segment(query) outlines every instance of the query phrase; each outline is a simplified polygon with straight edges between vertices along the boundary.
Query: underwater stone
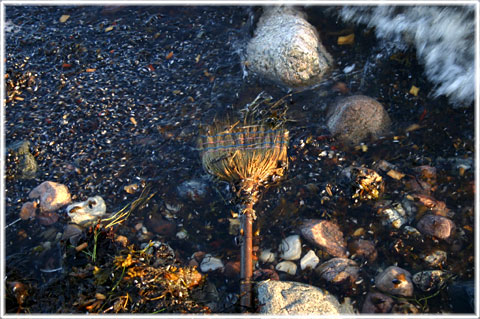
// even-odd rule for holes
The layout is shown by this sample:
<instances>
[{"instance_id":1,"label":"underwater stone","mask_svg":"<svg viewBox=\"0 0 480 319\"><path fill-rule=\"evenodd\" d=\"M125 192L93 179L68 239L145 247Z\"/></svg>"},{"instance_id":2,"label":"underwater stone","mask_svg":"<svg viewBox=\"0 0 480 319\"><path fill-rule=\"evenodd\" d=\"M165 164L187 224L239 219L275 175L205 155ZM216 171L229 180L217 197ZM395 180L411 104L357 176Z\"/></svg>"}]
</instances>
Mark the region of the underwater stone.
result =
<instances>
[{"instance_id":1,"label":"underwater stone","mask_svg":"<svg viewBox=\"0 0 480 319\"><path fill-rule=\"evenodd\" d=\"M389 132L391 122L388 114L380 103L374 99L367 96L359 95L355 95L339 99L328 107L327 116L327 125L331 133L336 136L339 140L348 145L356 145L370 137L376 139Z\"/></svg>"},{"instance_id":2,"label":"underwater stone","mask_svg":"<svg viewBox=\"0 0 480 319\"><path fill-rule=\"evenodd\" d=\"M445 283L451 274L449 272L441 270L428 270L422 271L417 273L413 275L412 280L414 284L424 292L435 291L441 288Z\"/></svg>"},{"instance_id":3,"label":"underwater stone","mask_svg":"<svg viewBox=\"0 0 480 319\"><path fill-rule=\"evenodd\" d=\"M436 237L440 239L449 240L455 230L456 227L453 221L445 217L429 214L422 217L417 224L418 230L424 234Z\"/></svg>"},{"instance_id":4,"label":"underwater stone","mask_svg":"<svg viewBox=\"0 0 480 319\"><path fill-rule=\"evenodd\" d=\"M352 242L348 245L349 249L350 252L352 256L354 255L359 258L368 260L369 263L373 263L376 259L378 254L374 244L372 241L368 240L361 239L357 239Z\"/></svg>"},{"instance_id":5,"label":"underwater stone","mask_svg":"<svg viewBox=\"0 0 480 319\"><path fill-rule=\"evenodd\" d=\"M431 267L441 267L443 263L447 262L447 254L445 251L441 250L434 250L424 257L423 260Z\"/></svg>"},{"instance_id":6,"label":"underwater stone","mask_svg":"<svg viewBox=\"0 0 480 319\"><path fill-rule=\"evenodd\" d=\"M324 250L329 254L336 257L347 257L346 252L346 243L343 237L343 233L342 233L337 225L329 221L323 220L306 220L303 224L300 229L302 236L307 240L313 244Z\"/></svg>"},{"instance_id":7,"label":"underwater stone","mask_svg":"<svg viewBox=\"0 0 480 319\"><path fill-rule=\"evenodd\" d=\"M217 270L225 268L222 262L219 258L213 257L210 254L206 254L203 259L200 265L200 270L203 272L208 272Z\"/></svg>"},{"instance_id":8,"label":"underwater stone","mask_svg":"<svg viewBox=\"0 0 480 319\"><path fill-rule=\"evenodd\" d=\"M105 215L106 211L106 205L102 197L97 195L93 197L88 198L86 201L74 203L67 207L67 214L71 219L73 223L80 225L86 225L100 218Z\"/></svg>"},{"instance_id":9,"label":"underwater stone","mask_svg":"<svg viewBox=\"0 0 480 319\"><path fill-rule=\"evenodd\" d=\"M45 181L35 188L29 193L29 198L32 199L40 198L40 212L51 212L55 211L71 202L71 196L68 189L65 185L50 181Z\"/></svg>"},{"instance_id":10,"label":"underwater stone","mask_svg":"<svg viewBox=\"0 0 480 319\"><path fill-rule=\"evenodd\" d=\"M390 294L404 296L408 297L413 295L414 288L411 279L411 273L399 267L394 266L390 266L382 272L376 276L375 280L375 284L377 288L383 292Z\"/></svg>"},{"instance_id":11,"label":"underwater stone","mask_svg":"<svg viewBox=\"0 0 480 319\"><path fill-rule=\"evenodd\" d=\"M394 303L393 299L386 295L379 292L369 292L366 297L361 311L363 313L386 313L390 312Z\"/></svg>"},{"instance_id":12,"label":"underwater stone","mask_svg":"<svg viewBox=\"0 0 480 319\"><path fill-rule=\"evenodd\" d=\"M304 13L292 7L270 6L272 7L264 7L264 12L257 25L254 36L247 45L246 52L246 65L252 71L266 78L289 87L301 87L308 86L318 83L331 67L333 60L331 56L320 42L317 32L313 26L305 19Z\"/></svg>"},{"instance_id":13,"label":"underwater stone","mask_svg":"<svg viewBox=\"0 0 480 319\"><path fill-rule=\"evenodd\" d=\"M260 313L272 315L276 314L287 315L295 315L299 314L312 315L326 315L324 314L334 315L342 313L342 307L336 298L327 291L313 286L297 282L267 280L256 284L255 288L257 292L259 308L258 310Z\"/></svg>"},{"instance_id":14,"label":"underwater stone","mask_svg":"<svg viewBox=\"0 0 480 319\"><path fill-rule=\"evenodd\" d=\"M292 235L282 240L281 244L279 246L280 256L282 259L289 260L298 260L301 256L301 245L300 236L298 235Z\"/></svg>"},{"instance_id":15,"label":"underwater stone","mask_svg":"<svg viewBox=\"0 0 480 319\"><path fill-rule=\"evenodd\" d=\"M18 173L15 177L22 179L32 179L36 177L38 166L34 156L29 152L30 146L30 142L26 141L20 141L10 144L12 145L7 146L7 151L12 152L19 159L18 168L17 166Z\"/></svg>"},{"instance_id":16,"label":"underwater stone","mask_svg":"<svg viewBox=\"0 0 480 319\"><path fill-rule=\"evenodd\" d=\"M199 201L204 199L207 193L207 184L204 182L200 180L190 180L184 182L177 187L178 193L180 197L194 201Z\"/></svg>"},{"instance_id":17,"label":"underwater stone","mask_svg":"<svg viewBox=\"0 0 480 319\"><path fill-rule=\"evenodd\" d=\"M328 282L332 284L345 286L349 287L358 279L359 273L359 268L355 261L347 258L333 258L323 263L315 269L316 274L323 279Z\"/></svg>"},{"instance_id":18,"label":"underwater stone","mask_svg":"<svg viewBox=\"0 0 480 319\"><path fill-rule=\"evenodd\" d=\"M311 269L315 269L319 262L320 261L318 257L313 250L309 250L302 258L300 261L300 266L302 270L304 270L308 268Z\"/></svg>"},{"instance_id":19,"label":"underwater stone","mask_svg":"<svg viewBox=\"0 0 480 319\"><path fill-rule=\"evenodd\" d=\"M264 263L270 263L274 261L276 256L274 252L273 252L269 249L264 249L266 250L262 250L259 257L259 260Z\"/></svg>"},{"instance_id":20,"label":"underwater stone","mask_svg":"<svg viewBox=\"0 0 480 319\"><path fill-rule=\"evenodd\" d=\"M297 265L291 261L283 261L279 263L278 263L275 268L278 272L279 271L285 272L293 276L296 274L297 269Z\"/></svg>"}]
</instances>

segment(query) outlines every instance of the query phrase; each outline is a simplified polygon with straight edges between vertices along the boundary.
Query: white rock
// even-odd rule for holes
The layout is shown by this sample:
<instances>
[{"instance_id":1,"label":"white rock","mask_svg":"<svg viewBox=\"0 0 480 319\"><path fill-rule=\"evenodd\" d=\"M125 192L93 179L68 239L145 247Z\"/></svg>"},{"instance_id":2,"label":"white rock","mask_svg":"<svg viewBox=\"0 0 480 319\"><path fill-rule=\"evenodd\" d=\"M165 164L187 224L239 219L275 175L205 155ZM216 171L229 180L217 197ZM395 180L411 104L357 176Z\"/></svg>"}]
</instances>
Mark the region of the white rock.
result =
<instances>
[{"instance_id":1,"label":"white rock","mask_svg":"<svg viewBox=\"0 0 480 319\"><path fill-rule=\"evenodd\" d=\"M213 257L209 254L206 254L203 259L200 265L200 270L203 272L207 272L225 268L222 262L219 258Z\"/></svg>"},{"instance_id":2,"label":"white rock","mask_svg":"<svg viewBox=\"0 0 480 319\"><path fill-rule=\"evenodd\" d=\"M106 205L102 197L97 195L93 197L88 198L87 201L74 203L68 206L66 210L69 217L71 218L72 222L81 225L85 225L100 218L105 215L106 211Z\"/></svg>"},{"instance_id":3,"label":"white rock","mask_svg":"<svg viewBox=\"0 0 480 319\"><path fill-rule=\"evenodd\" d=\"M281 244L279 246L279 250L281 253L280 257L283 259L288 260L298 260L301 256L301 243L300 236L298 235L292 235L282 240Z\"/></svg>"},{"instance_id":4,"label":"white rock","mask_svg":"<svg viewBox=\"0 0 480 319\"><path fill-rule=\"evenodd\" d=\"M262 250L260 254L259 259L262 263L269 263L274 261L276 256L276 254L269 249L265 249L267 250Z\"/></svg>"},{"instance_id":5,"label":"white rock","mask_svg":"<svg viewBox=\"0 0 480 319\"><path fill-rule=\"evenodd\" d=\"M304 270L308 268L313 269L317 266L320 260L313 250L310 250L304 255L300 261L300 266L302 270Z\"/></svg>"},{"instance_id":6,"label":"white rock","mask_svg":"<svg viewBox=\"0 0 480 319\"><path fill-rule=\"evenodd\" d=\"M290 261L285 261L278 263L275 268L278 272L279 271L285 272L293 276L294 275L296 274L297 266L296 264Z\"/></svg>"},{"instance_id":7,"label":"white rock","mask_svg":"<svg viewBox=\"0 0 480 319\"><path fill-rule=\"evenodd\" d=\"M178 232L177 231L176 237L179 239L183 239L181 240L188 238L188 232L184 229L183 228Z\"/></svg>"}]
</instances>

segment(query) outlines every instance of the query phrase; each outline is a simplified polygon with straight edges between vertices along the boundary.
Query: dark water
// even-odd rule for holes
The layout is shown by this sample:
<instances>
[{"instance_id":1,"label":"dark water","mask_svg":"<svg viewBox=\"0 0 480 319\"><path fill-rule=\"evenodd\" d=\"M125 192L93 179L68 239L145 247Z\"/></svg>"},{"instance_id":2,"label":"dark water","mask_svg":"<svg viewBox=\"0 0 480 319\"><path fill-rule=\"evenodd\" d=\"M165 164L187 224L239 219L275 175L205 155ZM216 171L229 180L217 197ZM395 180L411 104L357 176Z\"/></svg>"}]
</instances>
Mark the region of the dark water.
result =
<instances>
[{"instance_id":1,"label":"dark water","mask_svg":"<svg viewBox=\"0 0 480 319\"><path fill-rule=\"evenodd\" d=\"M226 184L212 181L202 169L196 143L199 129L221 114L237 112L264 90L276 100L286 96L287 90L244 74L240 60L241 51L252 31L252 17L257 10L246 7L147 6L140 7L6 6L6 20L15 27L5 34L6 71L11 79L35 78L19 87L19 99L8 102L5 109L6 145L22 140L28 140L39 167L35 180L21 180L14 177L15 163L6 158L5 225L16 220L30 190L47 179L66 184L75 202L98 194L105 199L108 213L116 212L139 196L140 192L129 194L123 188L130 184L149 185L155 194L149 202L138 209L116 231L138 247L152 239L167 243L174 249L179 263L186 265L194 252L203 251L222 258L223 262L239 260L239 248L228 231L230 214L239 208ZM294 92L286 99L288 128L291 132L289 172L280 184L265 191L257 208L259 236L254 241L261 248L277 248L282 238L297 232L300 222L307 218L328 218L338 223L348 241L360 226L372 231L366 237L375 241L379 256L375 263L362 268L363 284L355 291L335 291L338 297L350 296L356 308L360 308L377 270L395 264L414 272L427 269L417 257L436 246L448 252L448 261L443 267L457 275L459 280L473 279L474 169L474 108L452 109L444 98L432 99L429 94L432 88L425 78L413 51L395 52L376 42L372 30L346 25L324 14L323 10L311 7L307 11L327 49L335 59L336 65L331 75L320 86L301 92ZM351 199L351 185L342 183L340 171L349 166L374 167L382 159L395 165L398 171L412 175L414 167L426 164L437 168L437 182L431 195L455 212L452 218L461 231L453 248L453 244L426 239L423 246L396 252L391 248L402 239L401 231L391 231L382 227L371 202L356 206ZM20 311L41 312L82 312L74 304L75 296L63 297L54 305L49 298L76 292L71 288L51 290L59 280L68 280L72 267L82 268L87 262L85 258L68 258L66 243L58 239L69 219L62 209L58 223L48 226L39 225L35 220L17 222L5 230L7 282L20 281L28 284L30 295ZM391 134L362 148L346 150L330 136L324 122L325 107L338 96L358 93L374 97L384 105L394 123ZM220 302L211 307L214 312L238 312L229 300L235 300L239 282L216 272L207 279L216 286ZM405 184L383 175L386 182L385 199L398 200L411 193ZM427 312L451 311L446 291L430 300ZM193 198L185 193L185 182L193 180L205 187L205 193ZM173 233L157 233L151 220L169 221L175 225ZM292 278L281 274L281 278L321 285L312 273L300 273ZM352 32L357 36L352 46L337 46L337 37ZM12 293L7 291L7 312L20 310ZM456 160L472 164L460 175ZM190 236L179 240L174 234L183 228ZM413 84L421 89L417 97L408 93ZM419 129L405 132L413 124L419 124ZM353 71L344 74L344 68L353 65ZM62 15L70 15L64 23L59 21ZM327 184L334 193L326 195ZM304 252L312 248L305 242Z\"/></svg>"}]
</instances>

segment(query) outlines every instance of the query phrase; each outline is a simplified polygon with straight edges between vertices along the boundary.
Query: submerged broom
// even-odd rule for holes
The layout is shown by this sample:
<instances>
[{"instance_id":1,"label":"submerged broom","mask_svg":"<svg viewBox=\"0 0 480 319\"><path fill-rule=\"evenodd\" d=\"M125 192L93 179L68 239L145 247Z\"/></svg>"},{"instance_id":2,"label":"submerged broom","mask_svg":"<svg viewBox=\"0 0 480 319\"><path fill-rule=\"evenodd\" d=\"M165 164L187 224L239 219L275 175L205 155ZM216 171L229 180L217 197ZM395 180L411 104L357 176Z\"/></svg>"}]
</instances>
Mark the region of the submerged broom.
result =
<instances>
[{"instance_id":1,"label":"submerged broom","mask_svg":"<svg viewBox=\"0 0 480 319\"><path fill-rule=\"evenodd\" d=\"M206 133L199 138L199 147L202 157L202 163L205 170L210 174L222 180L229 182L237 191L237 195L242 201L245 207L241 214L242 220L242 226L241 235L243 236L241 252L241 273L240 304L244 312L252 309L252 276L253 272L252 257L252 227L253 221L256 217L253 207L258 200L259 191L260 187L265 186L274 179L282 175L287 166L288 131L282 127L270 128L262 124L247 124L239 125L240 121L233 124L225 123L219 123L208 128Z\"/></svg>"}]
</instances>

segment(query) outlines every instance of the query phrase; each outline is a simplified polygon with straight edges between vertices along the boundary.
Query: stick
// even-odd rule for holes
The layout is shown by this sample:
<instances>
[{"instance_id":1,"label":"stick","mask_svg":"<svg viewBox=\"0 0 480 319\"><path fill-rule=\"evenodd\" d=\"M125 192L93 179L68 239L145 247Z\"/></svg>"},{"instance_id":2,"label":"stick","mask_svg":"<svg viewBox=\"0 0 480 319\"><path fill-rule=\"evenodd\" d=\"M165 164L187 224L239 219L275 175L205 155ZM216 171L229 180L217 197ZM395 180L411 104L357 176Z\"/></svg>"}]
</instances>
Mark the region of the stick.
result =
<instances>
[{"instance_id":1,"label":"stick","mask_svg":"<svg viewBox=\"0 0 480 319\"><path fill-rule=\"evenodd\" d=\"M243 238L241 250L241 285L240 289L241 293L240 300L240 304L244 313L252 311L252 306L253 302L252 297L252 291L253 285L252 278L253 274L252 251L252 241L253 237L252 233L253 215L253 202L249 202L246 207L244 211L243 222L242 229L243 227Z\"/></svg>"}]
</instances>

